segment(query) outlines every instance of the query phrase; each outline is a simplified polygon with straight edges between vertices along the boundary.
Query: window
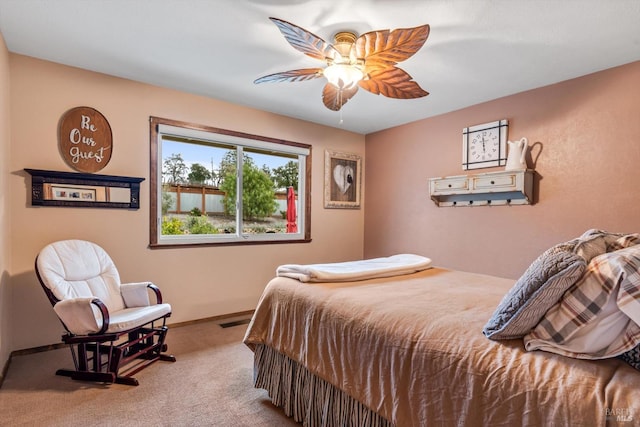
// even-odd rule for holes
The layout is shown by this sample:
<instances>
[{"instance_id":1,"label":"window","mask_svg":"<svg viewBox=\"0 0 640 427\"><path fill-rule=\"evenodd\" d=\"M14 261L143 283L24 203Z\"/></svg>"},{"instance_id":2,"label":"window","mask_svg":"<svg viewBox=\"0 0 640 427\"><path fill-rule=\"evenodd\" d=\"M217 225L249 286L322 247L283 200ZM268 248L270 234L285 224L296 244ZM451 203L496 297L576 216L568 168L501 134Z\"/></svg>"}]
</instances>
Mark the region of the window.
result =
<instances>
[{"instance_id":1,"label":"window","mask_svg":"<svg viewBox=\"0 0 640 427\"><path fill-rule=\"evenodd\" d=\"M150 245L155 248L170 245L190 245L248 244L310 241L310 185L311 145L304 144L164 119L150 117L151 168L151 210Z\"/></svg>"}]
</instances>

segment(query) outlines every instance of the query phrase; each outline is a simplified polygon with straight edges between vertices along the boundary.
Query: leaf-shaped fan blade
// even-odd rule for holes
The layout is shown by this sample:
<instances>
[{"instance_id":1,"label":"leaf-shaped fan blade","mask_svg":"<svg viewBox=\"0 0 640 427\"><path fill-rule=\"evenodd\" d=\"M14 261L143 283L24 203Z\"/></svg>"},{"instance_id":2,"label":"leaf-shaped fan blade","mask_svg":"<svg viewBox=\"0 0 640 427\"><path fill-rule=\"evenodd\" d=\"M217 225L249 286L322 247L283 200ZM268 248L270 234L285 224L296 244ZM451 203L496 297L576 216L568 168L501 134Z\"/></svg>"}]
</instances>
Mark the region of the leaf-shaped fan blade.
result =
<instances>
[{"instance_id":1,"label":"leaf-shaped fan blade","mask_svg":"<svg viewBox=\"0 0 640 427\"><path fill-rule=\"evenodd\" d=\"M286 21L271 17L270 19L275 23L288 42L297 50L315 59L324 60L327 58L334 58L338 53L333 46L317 36L304 29Z\"/></svg>"},{"instance_id":2,"label":"leaf-shaped fan blade","mask_svg":"<svg viewBox=\"0 0 640 427\"><path fill-rule=\"evenodd\" d=\"M271 74L259 78L254 81L255 84L270 82L293 82L304 81L313 79L324 76L322 75L323 68L312 68L310 69L303 69L293 70Z\"/></svg>"},{"instance_id":3,"label":"leaf-shaped fan blade","mask_svg":"<svg viewBox=\"0 0 640 427\"><path fill-rule=\"evenodd\" d=\"M340 90L334 85L328 82L324 87L322 96L324 104L328 109L335 111L339 111L344 104L355 95L358 90L358 86L355 85L350 88Z\"/></svg>"},{"instance_id":4,"label":"leaf-shaped fan blade","mask_svg":"<svg viewBox=\"0 0 640 427\"><path fill-rule=\"evenodd\" d=\"M381 94L387 97L401 99L412 99L427 96L429 93L425 91L414 81L410 75L400 68L393 67L382 69L378 69L369 74L369 79L360 81L359 84L363 89L375 94Z\"/></svg>"},{"instance_id":5,"label":"leaf-shaped fan blade","mask_svg":"<svg viewBox=\"0 0 640 427\"><path fill-rule=\"evenodd\" d=\"M391 66L407 59L417 52L424 44L430 32L430 28L428 24L419 27L402 29L372 31L362 35L355 41L355 51L358 58L365 59L365 64L369 66Z\"/></svg>"}]
</instances>

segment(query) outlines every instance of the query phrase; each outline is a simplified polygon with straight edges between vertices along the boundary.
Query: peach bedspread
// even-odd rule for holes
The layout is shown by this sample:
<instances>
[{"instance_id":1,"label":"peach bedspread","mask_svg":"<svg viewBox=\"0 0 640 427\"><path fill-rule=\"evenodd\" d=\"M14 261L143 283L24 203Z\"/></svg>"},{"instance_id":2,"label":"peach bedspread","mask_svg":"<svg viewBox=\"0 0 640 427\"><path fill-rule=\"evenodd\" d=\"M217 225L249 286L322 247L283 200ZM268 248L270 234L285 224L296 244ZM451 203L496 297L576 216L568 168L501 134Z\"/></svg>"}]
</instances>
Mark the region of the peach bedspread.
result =
<instances>
[{"instance_id":1,"label":"peach bedspread","mask_svg":"<svg viewBox=\"0 0 640 427\"><path fill-rule=\"evenodd\" d=\"M347 283L302 283L291 278L276 277L266 287L245 336L245 342L251 349L254 344L267 345L303 365L314 374L344 391L397 426L489 425L494 426L538 425L633 425L640 416L640 373L618 359L594 361L578 360L539 351L525 352L522 340L492 341L482 335L483 326L514 281L485 275L433 268L415 274ZM619 414L635 418L631 423L620 421Z\"/></svg>"}]
</instances>

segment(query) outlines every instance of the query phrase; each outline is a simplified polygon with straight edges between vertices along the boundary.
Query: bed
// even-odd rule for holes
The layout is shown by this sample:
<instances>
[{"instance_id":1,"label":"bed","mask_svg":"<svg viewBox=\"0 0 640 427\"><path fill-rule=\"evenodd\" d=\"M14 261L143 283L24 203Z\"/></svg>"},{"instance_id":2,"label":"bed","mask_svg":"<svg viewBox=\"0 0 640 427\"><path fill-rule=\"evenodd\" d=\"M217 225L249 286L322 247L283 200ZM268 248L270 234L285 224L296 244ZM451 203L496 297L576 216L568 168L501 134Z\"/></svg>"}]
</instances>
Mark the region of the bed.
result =
<instances>
[{"instance_id":1,"label":"bed","mask_svg":"<svg viewBox=\"0 0 640 427\"><path fill-rule=\"evenodd\" d=\"M287 415L308 426L442 426L481 425L504 426L529 425L632 425L640 414L640 372L619 358L611 357L589 360L543 351L527 351L522 338L490 339L482 332L517 284L515 280L429 266L419 271L355 280L336 280L305 281L298 278L276 276L266 286L246 333L244 342L254 351L255 386L266 389L274 404L283 408Z\"/></svg>"}]
</instances>

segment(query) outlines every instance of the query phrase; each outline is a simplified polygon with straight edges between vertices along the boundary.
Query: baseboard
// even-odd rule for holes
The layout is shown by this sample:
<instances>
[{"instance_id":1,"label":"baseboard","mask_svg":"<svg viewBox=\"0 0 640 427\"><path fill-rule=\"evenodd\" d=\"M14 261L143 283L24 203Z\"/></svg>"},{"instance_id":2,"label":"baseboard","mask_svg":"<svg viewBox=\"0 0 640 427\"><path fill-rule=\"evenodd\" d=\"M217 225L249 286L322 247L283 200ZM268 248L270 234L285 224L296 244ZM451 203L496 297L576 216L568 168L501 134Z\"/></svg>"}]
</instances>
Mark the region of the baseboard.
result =
<instances>
[{"instance_id":1,"label":"baseboard","mask_svg":"<svg viewBox=\"0 0 640 427\"><path fill-rule=\"evenodd\" d=\"M67 347L65 343L57 343L56 344L52 344L19 350L13 351L10 357L26 355L47 351L54 350Z\"/></svg>"},{"instance_id":2,"label":"baseboard","mask_svg":"<svg viewBox=\"0 0 640 427\"><path fill-rule=\"evenodd\" d=\"M181 322L167 324L168 327L173 328L191 325L200 323L209 322L213 322L231 319L232 318L248 317L252 316L255 310L249 310L245 311L215 316L193 320Z\"/></svg>"},{"instance_id":3,"label":"baseboard","mask_svg":"<svg viewBox=\"0 0 640 427\"><path fill-rule=\"evenodd\" d=\"M62 348L67 345L63 343L54 344L48 345L25 349L13 351L10 353L9 357L5 362L2 371L0 375L0 389L2 386L5 378L9 368L11 361L13 357L31 354L41 352Z\"/></svg>"},{"instance_id":4,"label":"baseboard","mask_svg":"<svg viewBox=\"0 0 640 427\"><path fill-rule=\"evenodd\" d=\"M11 360L11 356L10 354L8 358L5 362L1 373L0 374L0 388L2 387L4 379L5 379L8 371Z\"/></svg>"}]
</instances>

